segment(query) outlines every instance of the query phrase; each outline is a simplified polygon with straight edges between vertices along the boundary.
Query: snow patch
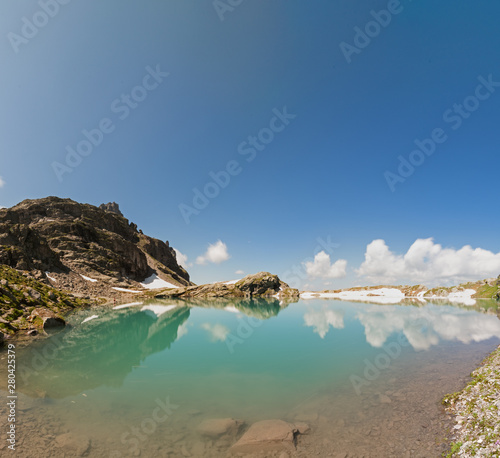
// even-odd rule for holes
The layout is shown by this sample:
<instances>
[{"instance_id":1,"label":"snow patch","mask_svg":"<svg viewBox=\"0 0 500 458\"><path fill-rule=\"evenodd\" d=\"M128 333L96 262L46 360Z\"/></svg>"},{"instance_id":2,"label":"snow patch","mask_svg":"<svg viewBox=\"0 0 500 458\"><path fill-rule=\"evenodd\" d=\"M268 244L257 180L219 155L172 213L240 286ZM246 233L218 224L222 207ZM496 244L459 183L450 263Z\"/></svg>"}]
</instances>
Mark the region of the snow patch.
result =
<instances>
[{"instance_id":1,"label":"snow patch","mask_svg":"<svg viewBox=\"0 0 500 458\"><path fill-rule=\"evenodd\" d=\"M142 291L126 289L127 288L113 287L111 288L117 291L131 293L141 293Z\"/></svg>"},{"instance_id":2,"label":"snow patch","mask_svg":"<svg viewBox=\"0 0 500 458\"><path fill-rule=\"evenodd\" d=\"M144 288L149 289L174 288L179 288L179 286L175 285L164 280L158 277L157 273L153 273L150 277L146 278L141 284Z\"/></svg>"},{"instance_id":3,"label":"snow patch","mask_svg":"<svg viewBox=\"0 0 500 458\"><path fill-rule=\"evenodd\" d=\"M447 300L453 303L469 306L475 306L476 300L471 297L477 292L473 289L467 289L463 291L449 293L447 296L439 296L435 295L423 297L427 291L421 291L415 296L405 296L405 294L396 288L378 288L380 289L362 290L347 290L336 293L304 292L299 296L303 299L328 298L346 300L360 301L381 304L396 304L400 302L405 298L416 299L423 302L430 299L436 299Z\"/></svg>"},{"instance_id":4,"label":"snow patch","mask_svg":"<svg viewBox=\"0 0 500 458\"><path fill-rule=\"evenodd\" d=\"M326 298L332 298L350 301L348 300L361 301L382 304L396 304L406 297L401 291L395 288L378 288L380 289L360 290L349 290L336 293L326 293L304 292L299 296L303 299Z\"/></svg>"},{"instance_id":5,"label":"snow patch","mask_svg":"<svg viewBox=\"0 0 500 458\"><path fill-rule=\"evenodd\" d=\"M80 274L80 275L84 280L92 282L97 282L97 280L95 279L93 279L84 275Z\"/></svg>"},{"instance_id":6,"label":"snow patch","mask_svg":"<svg viewBox=\"0 0 500 458\"><path fill-rule=\"evenodd\" d=\"M82 324L89 321L94 319L99 317L97 316L99 315L93 315L83 320L81 324Z\"/></svg>"},{"instance_id":7,"label":"snow patch","mask_svg":"<svg viewBox=\"0 0 500 458\"><path fill-rule=\"evenodd\" d=\"M475 294L477 292L473 289L465 289L467 290L457 292L453 292L448 295L448 300L449 298L450 302L462 304L468 306L473 306L476 304L476 300L471 297L471 296Z\"/></svg>"},{"instance_id":8,"label":"snow patch","mask_svg":"<svg viewBox=\"0 0 500 458\"><path fill-rule=\"evenodd\" d=\"M234 284L242 279L236 279L238 280L234 280L223 282L223 284L230 285Z\"/></svg>"},{"instance_id":9,"label":"snow patch","mask_svg":"<svg viewBox=\"0 0 500 458\"><path fill-rule=\"evenodd\" d=\"M52 278L49 274L49 272L45 272L46 277L52 281L57 282L57 281L53 276Z\"/></svg>"}]
</instances>

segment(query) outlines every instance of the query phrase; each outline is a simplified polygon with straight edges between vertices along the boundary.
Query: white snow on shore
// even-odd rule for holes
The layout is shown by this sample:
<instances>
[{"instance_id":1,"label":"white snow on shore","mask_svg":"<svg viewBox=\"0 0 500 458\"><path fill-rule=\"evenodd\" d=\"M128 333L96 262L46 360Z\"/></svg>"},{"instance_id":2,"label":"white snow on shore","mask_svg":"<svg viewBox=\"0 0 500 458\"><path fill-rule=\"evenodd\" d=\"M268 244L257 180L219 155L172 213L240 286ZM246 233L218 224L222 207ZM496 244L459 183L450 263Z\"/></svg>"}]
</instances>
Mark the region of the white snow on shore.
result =
<instances>
[{"instance_id":1,"label":"white snow on shore","mask_svg":"<svg viewBox=\"0 0 500 458\"><path fill-rule=\"evenodd\" d=\"M131 302L133 303L129 303L120 305L113 307L113 310L118 310L134 306L138 305L142 305L142 302Z\"/></svg>"},{"instance_id":2,"label":"white snow on shore","mask_svg":"<svg viewBox=\"0 0 500 458\"><path fill-rule=\"evenodd\" d=\"M50 272L45 272L46 277L50 279L52 281L57 282L57 280L55 278L50 276L49 273Z\"/></svg>"},{"instance_id":3,"label":"white snow on shore","mask_svg":"<svg viewBox=\"0 0 500 458\"><path fill-rule=\"evenodd\" d=\"M97 280L95 279L93 279L82 274L79 275L85 280L91 282L97 282Z\"/></svg>"},{"instance_id":4,"label":"white snow on shore","mask_svg":"<svg viewBox=\"0 0 500 458\"><path fill-rule=\"evenodd\" d=\"M436 295L423 297L427 291L421 291L415 296L407 296L397 288L380 288L379 289L361 290L347 290L336 293L304 292L299 296L304 299L327 298L367 302L379 304L397 304L406 298L411 299L416 299L422 302L435 299L447 300L453 303L469 306L475 306L476 300L471 297L477 292L473 289L467 289L463 291L452 292L445 296L438 296Z\"/></svg>"},{"instance_id":5,"label":"white snow on shore","mask_svg":"<svg viewBox=\"0 0 500 458\"><path fill-rule=\"evenodd\" d=\"M476 300L471 297L471 296L475 294L477 292L473 289L466 289L466 290L458 292L451 293L448 295L448 299L452 302L459 303L461 303L465 305L472 306L476 304Z\"/></svg>"},{"instance_id":6,"label":"white snow on shore","mask_svg":"<svg viewBox=\"0 0 500 458\"><path fill-rule=\"evenodd\" d=\"M348 290L335 293L323 293L307 292L301 293L301 299L327 298L332 298L349 301L350 300L367 302L381 304L396 304L406 297L401 291L395 288L378 288L380 289L362 290Z\"/></svg>"},{"instance_id":7,"label":"white snow on shore","mask_svg":"<svg viewBox=\"0 0 500 458\"><path fill-rule=\"evenodd\" d=\"M142 291L126 289L127 288L113 287L111 288L117 291L131 293L141 293Z\"/></svg>"},{"instance_id":8,"label":"white snow on shore","mask_svg":"<svg viewBox=\"0 0 500 458\"><path fill-rule=\"evenodd\" d=\"M141 311L149 312L148 311L153 313L158 318L165 313L177 307L175 306L177 305L162 306L164 305L147 305L143 307L142 306Z\"/></svg>"},{"instance_id":9,"label":"white snow on shore","mask_svg":"<svg viewBox=\"0 0 500 458\"><path fill-rule=\"evenodd\" d=\"M89 321L94 319L99 317L97 316L99 315L93 315L87 318L82 321L82 324Z\"/></svg>"},{"instance_id":10,"label":"white snow on shore","mask_svg":"<svg viewBox=\"0 0 500 458\"><path fill-rule=\"evenodd\" d=\"M157 273L153 273L150 277L146 278L141 284L144 288L149 289L174 288L179 288L179 286L175 285L164 280L158 277Z\"/></svg>"}]
</instances>

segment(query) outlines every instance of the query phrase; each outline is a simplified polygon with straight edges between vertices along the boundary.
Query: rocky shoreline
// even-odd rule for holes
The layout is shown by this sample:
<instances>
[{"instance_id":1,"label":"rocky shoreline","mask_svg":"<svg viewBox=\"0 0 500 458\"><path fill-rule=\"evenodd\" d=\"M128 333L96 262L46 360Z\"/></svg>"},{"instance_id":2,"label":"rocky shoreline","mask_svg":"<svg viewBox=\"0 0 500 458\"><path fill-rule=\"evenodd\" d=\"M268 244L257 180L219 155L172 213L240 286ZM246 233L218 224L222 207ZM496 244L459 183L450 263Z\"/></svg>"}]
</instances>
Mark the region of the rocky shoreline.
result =
<instances>
[{"instance_id":1,"label":"rocky shoreline","mask_svg":"<svg viewBox=\"0 0 500 458\"><path fill-rule=\"evenodd\" d=\"M500 346L495 351L484 360L482 365L471 374L472 380L462 391L448 395L442 400L448 411L455 416L455 423L452 434L452 440L448 457L467 457L471 456L484 457L500 457Z\"/></svg>"}]
</instances>

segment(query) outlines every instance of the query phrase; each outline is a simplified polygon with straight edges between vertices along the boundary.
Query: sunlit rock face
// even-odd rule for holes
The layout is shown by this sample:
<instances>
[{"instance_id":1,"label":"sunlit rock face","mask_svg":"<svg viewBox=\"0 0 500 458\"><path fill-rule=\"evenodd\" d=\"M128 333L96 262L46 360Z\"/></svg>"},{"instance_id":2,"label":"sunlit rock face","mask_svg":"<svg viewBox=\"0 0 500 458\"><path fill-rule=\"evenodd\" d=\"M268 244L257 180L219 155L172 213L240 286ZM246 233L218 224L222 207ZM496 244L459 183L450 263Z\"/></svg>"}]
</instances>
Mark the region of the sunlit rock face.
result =
<instances>
[{"instance_id":1,"label":"sunlit rock face","mask_svg":"<svg viewBox=\"0 0 500 458\"><path fill-rule=\"evenodd\" d=\"M35 200L26 200L11 208L0 210L0 264L5 264L14 268L29 271L42 279L51 278L55 286L72 291L90 293L94 296L105 293L103 289L106 284L125 287L132 286L140 287L139 283L155 272L160 276L181 286L190 285L189 276L185 269L177 263L175 250L167 243L143 234L134 223L130 223L121 213L117 204L111 203L98 207L56 197L49 197Z\"/></svg>"}]
</instances>

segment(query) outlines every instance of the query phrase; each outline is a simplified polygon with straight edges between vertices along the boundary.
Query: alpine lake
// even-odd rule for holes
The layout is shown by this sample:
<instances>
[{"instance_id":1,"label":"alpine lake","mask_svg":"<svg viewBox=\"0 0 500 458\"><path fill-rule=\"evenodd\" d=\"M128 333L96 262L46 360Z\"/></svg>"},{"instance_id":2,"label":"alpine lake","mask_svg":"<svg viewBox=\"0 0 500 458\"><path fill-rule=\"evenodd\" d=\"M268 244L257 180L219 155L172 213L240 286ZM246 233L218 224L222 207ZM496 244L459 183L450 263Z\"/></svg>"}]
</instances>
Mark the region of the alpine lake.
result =
<instances>
[{"instance_id":1,"label":"alpine lake","mask_svg":"<svg viewBox=\"0 0 500 458\"><path fill-rule=\"evenodd\" d=\"M75 456L108 457L226 457L251 423L272 419L301 424L304 433L296 436L292 451L254 451L248 456L305 457L437 457L448 448L451 423L440 401L445 394L463 389L470 374L500 343L500 323L497 302L483 300L471 307L441 302L410 301L389 305L312 298L289 303L277 300L228 299L224 300L164 300L98 307L77 311L67 317L68 327L48 337L33 338L28 346L16 342L16 452L10 452L4 439L0 445L1 456L44 457ZM238 420L238 427L223 434L209 434L199 426L208 420L228 418ZM7 428L6 382L1 385L0 426L4 433ZM7 353L1 351L0 378L7 381Z\"/></svg>"}]
</instances>

